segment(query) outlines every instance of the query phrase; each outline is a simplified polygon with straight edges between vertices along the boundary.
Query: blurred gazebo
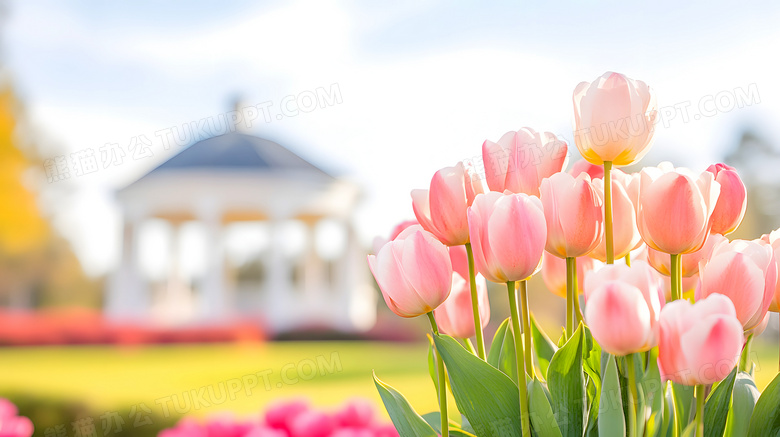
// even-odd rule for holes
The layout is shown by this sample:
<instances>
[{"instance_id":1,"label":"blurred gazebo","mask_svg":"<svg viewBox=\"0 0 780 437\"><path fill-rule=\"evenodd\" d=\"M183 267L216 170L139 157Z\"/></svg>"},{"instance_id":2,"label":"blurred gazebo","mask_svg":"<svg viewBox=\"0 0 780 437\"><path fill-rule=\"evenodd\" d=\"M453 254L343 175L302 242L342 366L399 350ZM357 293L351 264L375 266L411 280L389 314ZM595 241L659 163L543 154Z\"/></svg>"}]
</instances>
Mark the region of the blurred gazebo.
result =
<instances>
[{"instance_id":1,"label":"blurred gazebo","mask_svg":"<svg viewBox=\"0 0 780 437\"><path fill-rule=\"evenodd\" d=\"M275 333L301 329L325 328L346 331L364 330L373 326L376 314L376 296L364 273L365 260L350 219L360 193L354 184L334 177L276 143L237 131L194 143L116 194L123 214L123 245L121 263L109 284L106 299L106 313L111 320L132 320L163 324L224 324L240 319L259 319ZM144 270L143 244L166 249L165 264L145 270L157 270L156 276ZM143 230L151 224L164 231L151 237ZM184 247L185 235L199 243Z\"/></svg>"}]
</instances>

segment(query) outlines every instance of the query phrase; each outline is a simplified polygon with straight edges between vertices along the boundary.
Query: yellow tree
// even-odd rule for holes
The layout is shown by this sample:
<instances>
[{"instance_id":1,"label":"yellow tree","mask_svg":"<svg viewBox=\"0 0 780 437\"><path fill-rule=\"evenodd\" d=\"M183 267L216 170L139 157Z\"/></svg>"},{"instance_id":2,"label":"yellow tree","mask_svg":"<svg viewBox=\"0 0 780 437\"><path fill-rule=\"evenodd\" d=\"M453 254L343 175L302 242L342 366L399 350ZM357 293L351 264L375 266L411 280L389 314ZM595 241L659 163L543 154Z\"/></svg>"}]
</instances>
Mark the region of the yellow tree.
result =
<instances>
[{"instance_id":1,"label":"yellow tree","mask_svg":"<svg viewBox=\"0 0 780 437\"><path fill-rule=\"evenodd\" d=\"M79 263L66 241L54 231L38 205L35 172L30 171L35 165L40 166L40 162L29 142L22 140L30 135L19 135L20 124L18 120L23 109L8 83L0 86L0 304L25 307L76 302L85 302L84 293L90 295L86 302L94 303L97 292L97 284L85 277Z\"/></svg>"}]
</instances>

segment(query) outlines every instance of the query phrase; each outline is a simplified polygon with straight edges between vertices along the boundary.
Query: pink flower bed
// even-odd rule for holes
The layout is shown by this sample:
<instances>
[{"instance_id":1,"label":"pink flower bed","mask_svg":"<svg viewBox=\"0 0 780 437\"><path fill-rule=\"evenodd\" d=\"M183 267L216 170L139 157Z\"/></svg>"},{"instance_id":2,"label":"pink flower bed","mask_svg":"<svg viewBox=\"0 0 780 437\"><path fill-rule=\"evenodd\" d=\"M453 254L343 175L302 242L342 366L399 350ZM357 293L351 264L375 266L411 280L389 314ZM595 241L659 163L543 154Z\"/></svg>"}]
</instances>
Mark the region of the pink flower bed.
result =
<instances>
[{"instance_id":1,"label":"pink flower bed","mask_svg":"<svg viewBox=\"0 0 780 437\"><path fill-rule=\"evenodd\" d=\"M0 437L31 437L34 430L33 424L28 417L18 416L18 409L13 403L6 399L0 398Z\"/></svg>"},{"instance_id":2,"label":"pink flower bed","mask_svg":"<svg viewBox=\"0 0 780 437\"><path fill-rule=\"evenodd\" d=\"M267 410L263 416L243 420L221 417L200 422L191 418L184 418L176 427L162 431L158 437L399 437L392 424L377 422L373 405L363 400L355 400L348 402L334 412L321 411L310 407L305 400L294 400L275 405Z\"/></svg>"}]
</instances>

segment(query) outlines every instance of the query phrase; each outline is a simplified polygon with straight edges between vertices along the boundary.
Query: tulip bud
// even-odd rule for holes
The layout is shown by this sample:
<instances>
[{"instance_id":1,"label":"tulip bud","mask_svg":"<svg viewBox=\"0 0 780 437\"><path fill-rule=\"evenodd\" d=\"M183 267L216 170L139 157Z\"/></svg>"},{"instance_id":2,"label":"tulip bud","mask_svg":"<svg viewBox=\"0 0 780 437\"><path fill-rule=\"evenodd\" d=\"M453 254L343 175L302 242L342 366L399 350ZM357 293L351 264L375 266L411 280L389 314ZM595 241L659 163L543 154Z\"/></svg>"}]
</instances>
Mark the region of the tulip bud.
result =
<instances>
[{"instance_id":1,"label":"tulip bud","mask_svg":"<svg viewBox=\"0 0 780 437\"><path fill-rule=\"evenodd\" d=\"M610 161L616 166L624 166L636 162L646 154L652 141L657 113L657 106L654 92L644 82L631 79L619 73L607 72L592 83L582 82L575 88L573 96L575 124L575 142L583 157L592 164L601 165L606 161Z\"/></svg>"},{"instance_id":2,"label":"tulip bud","mask_svg":"<svg viewBox=\"0 0 780 437\"><path fill-rule=\"evenodd\" d=\"M444 303L437 308L434 312L440 331L453 337L460 338L467 338L475 336L475 328L469 280L453 271L452 288L450 295ZM490 309L485 278L477 274L476 281L479 311L483 329L488 324L490 316Z\"/></svg>"},{"instance_id":3,"label":"tulip bud","mask_svg":"<svg viewBox=\"0 0 780 437\"><path fill-rule=\"evenodd\" d=\"M712 232L725 235L734 231L740 224L745 214L747 202L747 189L734 168L724 164L715 164L708 167L707 171L711 173L715 176L715 180L720 184L721 190L714 210L712 214Z\"/></svg>"},{"instance_id":4,"label":"tulip bud","mask_svg":"<svg viewBox=\"0 0 780 437\"><path fill-rule=\"evenodd\" d=\"M604 350L616 355L622 355L649 350L657 343L658 318L663 304L663 293L660 280L648 265L641 260L631 267L623 265L607 265L597 271L590 272L586 275L584 289L586 301L585 319L594 337Z\"/></svg>"},{"instance_id":5,"label":"tulip bud","mask_svg":"<svg viewBox=\"0 0 780 437\"><path fill-rule=\"evenodd\" d=\"M637 208L637 226L644 241L651 248L669 254L682 254L697 251L703 246L710 229L710 217L717 201L720 187L711 173L705 172L697 177L686 169L673 169L669 163L663 163L657 167L645 168L640 172L639 201Z\"/></svg>"},{"instance_id":6,"label":"tulip bud","mask_svg":"<svg viewBox=\"0 0 780 437\"><path fill-rule=\"evenodd\" d=\"M566 143L560 140L551 132L539 133L530 128L523 128L516 132L508 132L496 143L486 140L483 145L482 151L486 180L491 191L503 192L522 193L539 196L539 188L543 179L565 169L568 159L568 147Z\"/></svg>"},{"instance_id":7,"label":"tulip bud","mask_svg":"<svg viewBox=\"0 0 780 437\"><path fill-rule=\"evenodd\" d=\"M738 319L732 301L720 294L713 294L693 304L683 298L667 304L661 312L658 365L663 379L686 385L712 384L725 378L738 362L743 343L743 329Z\"/></svg>"},{"instance_id":8,"label":"tulip bud","mask_svg":"<svg viewBox=\"0 0 780 437\"><path fill-rule=\"evenodd\" d=\"M706 264L711 256L713 250L718 244L729 241L722 235L713 233L708 236L703 247L697 251L681 255L681 277L686 278L691 277L697 274L702 263ZM661 252L648 247L647 252L647 257L649 264L655 268L660 273L666 276L671 276L671 260L669 254Z\"/></svg>"},{"instance_id":9,"label":"tulip bud","mask_svg":"<svg viewBox=\"0 0 780 437\"><path fill-rule=\"evenodd\" d=\"M561 258L584 256L592 251L602 239L603 221L602 201L598 196L587 174L580 174L576 179L567 173L557 173L542 181L541 192L541 197L547 229L546 251Z\"/></svg>"},{"instance_id":10,"label":"tulip bud","mask_svg":"<svg viewBox=\"0 0 780 437\"><path fill-rule=\"evenodd\" d=\"M751 330L761 323L768 310L774 295L777 279L777 265L772 247L766 242L759 240L748 241L743 240L722 243L715 247L709 261L705 265L703 261L700 268L700 287L697 293L697 298L719 293L731 299L737 316L745 331Z\"/></svg>"},{"instance_id":11,"label":"tulip bud","mask_svg":"<svg viewBox=\"0 0 780 437\"><path fill-rule=\"evenodd\" d=\"M496 192L489 192L477 196L468 213L468 221L476 269L489 281L500 283L527 279L539 270L546 240L547 231L541 202L539 198L522 194L504 194Z\"/></svg>"},{"instance_id":12,"label":"tulip bud","mask_svg":"<svg viewBox=\"0 0 780 437\"><path fill-rule=\"evenodd\" d=\"M396 225L392 230L390 234L388 239L378 236L375 237L372 245L373 249L373 253L378 253L382 246L383 246L389 241L393 240L403 231L407 228L414 225L420 225L416 220L405 220Z\"/></svg>"},{"instance_id":13,"label":"tulip bud","mask_svg":"<svg viewBox=\"0 0 780 437\"><path fill-rule=\"evenodd\" d=\"M599 179L603 179L604 175L604 170L603 166L596 165L592 164L585 160L580 160L573 164L568 173L575 177L579 176L583 172L588 174L592 180Z\"/></svg>"},{"instance_id":14,"label":"tulip bud","mask_svg":"<svg viewBox=\"0 0 780 437\"><path fill-rule=\"evenodd\" d=\"M452 265L447 248L431 234L417 226L412 226L401 233L396 239L385 244L376 256L368 255L369 267L379 286L385 301L390 309L401 317L415 317L432 311L444 302L450 293L452 282Z\"/></svg>"},{"instance_id":15,"label":"tulip bud","mask_svg":"<svg viewBox=\"0 0 780 437\"><path fill-rule=\"evenodd\" d=\"M482 182L470 167L465 167L462 162L453 167L447 167L436 172L433 177L430 186L430 190L413 190L411 194L415 216L424 229L432 234L443 243L450 246L461 245L469 243L468 225L466 213L467 208L471 205L476 195L483 192Z\"/></svg>"},{"instance_id":16,"label":"tulip bud","mask_svg":"<svg viewBox=\"0 0 780 437\"><path fill-rule=\"evenodd\" d=\"M776 262L780 263L780 229L778 229L762 236L761 239L772 246L774 253ZM778 312L780 307L780 264L778 264L778 278L774 294L774 297L769 307L769 311Z\"/></svg>"}]
</instances>

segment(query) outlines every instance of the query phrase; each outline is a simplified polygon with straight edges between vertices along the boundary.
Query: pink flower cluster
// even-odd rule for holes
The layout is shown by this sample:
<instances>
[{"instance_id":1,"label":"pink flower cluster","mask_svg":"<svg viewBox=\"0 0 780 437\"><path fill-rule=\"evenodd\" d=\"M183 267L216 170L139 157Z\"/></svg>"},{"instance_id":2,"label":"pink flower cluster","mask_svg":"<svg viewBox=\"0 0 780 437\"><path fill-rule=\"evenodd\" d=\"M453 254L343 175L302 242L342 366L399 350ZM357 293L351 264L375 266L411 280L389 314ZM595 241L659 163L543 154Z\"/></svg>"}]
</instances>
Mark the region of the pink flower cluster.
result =
<instances>
[{"instance_id":1,"label":"pink flower cluster","mask_svg":"<svg viewBox=\"0 0 780 437\"><path fill-rule=\"evenodd\" d=\"M215 418L202 422L186 417L174 428L162 431L158 437L398 437L398 433L390 423L379 423L376 419L373 405L363 400L356 399L348 402L335 412L325 412L312 408L305 400L294 400L278 404L268 409L262 418L240 420L224 417ZM0 437L7 436L0 433Z\"/></svg>"},{"instance_id":2,"label":"pink flower cluster","mask_svg":"<svg viewBox=\"0 0 780 437\"><path fill-rule=\"evenodd\" d=\"M18 409L13 403L6 399L0 398L0 437L31 437L35 428L29 418L22 416L18 416Z\"/></svg>"}]
</instances>

